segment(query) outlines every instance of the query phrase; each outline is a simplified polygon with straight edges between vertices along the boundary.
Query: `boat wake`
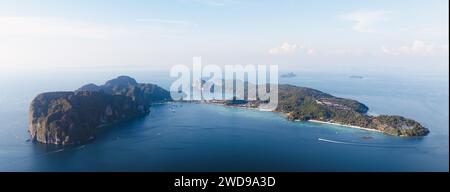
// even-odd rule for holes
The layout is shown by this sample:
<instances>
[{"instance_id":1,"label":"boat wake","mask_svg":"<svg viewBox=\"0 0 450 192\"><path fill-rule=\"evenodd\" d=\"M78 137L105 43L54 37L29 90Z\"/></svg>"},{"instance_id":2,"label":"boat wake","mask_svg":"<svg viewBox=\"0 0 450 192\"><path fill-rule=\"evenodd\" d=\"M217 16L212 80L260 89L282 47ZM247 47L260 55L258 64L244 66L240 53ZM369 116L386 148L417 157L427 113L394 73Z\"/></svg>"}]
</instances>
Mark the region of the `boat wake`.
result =
<instances>
[{"instance_id":1,"label":"boat wake","mask_svg":"<svg viewBox=\"0 0 450 192\"><path fill-rule=\"evenodd\" d=\"M357 146L370 147L387 148L416 148L415 146L405 145L395 145L377 144L360 143L350 142L342 141L332 140L320 138L318 138L319 141L324 142L332 143L337 144L350 145Z\"/></svg>"},{"instance_id":2,"label":"boat wake","mask_svg":"<svg viewBox=\"0 0 450 192\"><path fill-rule=\"evenodd\" d=\"M63 149L60 149L45 153L40 156L46 156L56 153L63 152L64 151L64 147Z\"/></svg>"}]
</instances>

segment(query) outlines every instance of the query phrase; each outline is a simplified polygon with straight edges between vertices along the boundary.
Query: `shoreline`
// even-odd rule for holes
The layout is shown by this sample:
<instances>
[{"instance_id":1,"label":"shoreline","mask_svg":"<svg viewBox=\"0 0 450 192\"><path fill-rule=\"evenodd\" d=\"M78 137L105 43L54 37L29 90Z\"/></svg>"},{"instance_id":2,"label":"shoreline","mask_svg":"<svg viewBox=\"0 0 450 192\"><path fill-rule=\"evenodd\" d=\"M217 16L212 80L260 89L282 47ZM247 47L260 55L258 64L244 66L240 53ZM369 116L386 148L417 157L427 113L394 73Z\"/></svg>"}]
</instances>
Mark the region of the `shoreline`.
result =
<instances>
[{"instance_id":1,"label":"shoreline","mask_svg":"<svg viewBox=\"0 0 450 192\"><path fill-rule=\"evenodd\" d=\"M372 129L358 126L342 124L338 123L334 123L325 121L315 120L309 120L306 122L309 122L321 124L327 124L332 125L341 126L349 128L359 129L363 130L376 132L383 133L385 132L376 129Z\"/></svg>"},{"instance_id":2,"label":"shoreline","mask_svg":"<svg viewBox=\"0 0 450 192\"><path fill-rule=\"evenodd\" d=\"M296 122L308 122L320 124L326 124L331 125L340 126L348 128L358 129L368 131L381 133L385 133L384 132L376 129L372 129L358 126L343 124L330 122L317 120L310 120L306 121L294 120ZM219 103L201 102L199 103L202 104L208 104L217 105L225 107L237 108L239 109L254 110L264 112L275 112L280 113L284 115L286 115L286 113L280 112L279 111L263 110L257 108L253 108L238 106L227 105Z\"/></svg>"}]
</instances>

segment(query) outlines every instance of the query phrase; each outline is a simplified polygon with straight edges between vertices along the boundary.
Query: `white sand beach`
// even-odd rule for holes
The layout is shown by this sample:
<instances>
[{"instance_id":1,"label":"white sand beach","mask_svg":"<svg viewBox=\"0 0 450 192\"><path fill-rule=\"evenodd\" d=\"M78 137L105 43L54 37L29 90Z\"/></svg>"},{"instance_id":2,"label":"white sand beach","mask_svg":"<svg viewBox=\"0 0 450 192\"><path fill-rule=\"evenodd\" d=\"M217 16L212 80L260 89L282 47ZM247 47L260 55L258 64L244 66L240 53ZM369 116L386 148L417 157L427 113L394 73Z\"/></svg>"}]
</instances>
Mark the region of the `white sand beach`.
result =
<instances>
[{"instance_id":1,"label":"white sand beach","mask_svg":"<svg viewBox=\"0 0 450 192\"><path fill-rule=\"evenodd\" d=\"M352 128L360 129L364 130L369 131L379 132L382 133L382 131L374 129L366 128L358 126L348 125L336 123L329 122L316 120L310 120L307 122L319 123L323 124L327 124L341 126Z\"/></svg>"}]
</instances>

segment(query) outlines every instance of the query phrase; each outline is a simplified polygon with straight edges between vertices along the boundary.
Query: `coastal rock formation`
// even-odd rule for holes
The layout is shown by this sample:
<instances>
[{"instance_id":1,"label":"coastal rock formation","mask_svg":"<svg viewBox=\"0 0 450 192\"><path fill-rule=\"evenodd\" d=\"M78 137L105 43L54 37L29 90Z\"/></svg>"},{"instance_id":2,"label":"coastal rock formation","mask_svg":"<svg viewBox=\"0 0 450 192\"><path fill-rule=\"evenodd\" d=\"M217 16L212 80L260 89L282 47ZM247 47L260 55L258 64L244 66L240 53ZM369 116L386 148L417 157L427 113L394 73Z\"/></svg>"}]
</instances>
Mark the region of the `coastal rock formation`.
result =
<instances>
[{"instance_id":1,"label":"coastal rock formation","mask_svg":"<svg viewBox=\"0 0 450 192\"><path fill-rule=\"evenodd\" d=\"M150 111L150 103L170 101L170 93L163 89L155 85L149 84L139 84L132 78L122 76L118 78L108 81L105 85L99 86L92 84L86 85L74 92L57 92L43 93L39 95L32 101L29 111L29 130L32 140L42 143L64 145L82 143L94 138L99 126L129 120L147 115Z\"/></svg>"}]
</instances>

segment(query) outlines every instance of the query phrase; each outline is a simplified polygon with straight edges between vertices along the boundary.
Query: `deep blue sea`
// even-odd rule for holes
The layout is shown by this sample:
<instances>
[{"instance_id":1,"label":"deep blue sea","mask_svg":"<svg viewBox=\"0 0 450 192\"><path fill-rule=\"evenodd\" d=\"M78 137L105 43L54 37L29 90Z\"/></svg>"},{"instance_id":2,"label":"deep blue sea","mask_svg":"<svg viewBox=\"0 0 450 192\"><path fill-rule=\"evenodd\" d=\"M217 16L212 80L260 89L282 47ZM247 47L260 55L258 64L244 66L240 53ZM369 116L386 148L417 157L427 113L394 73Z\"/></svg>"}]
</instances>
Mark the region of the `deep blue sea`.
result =
<instances>
[{"instance_id":1,"label":"deep blue sea","mask_svg":"<svg viewBox=\"0 0 450 192\"><path fill-rule=\"evenodd\" d=\"M366 75L361 79L349 78L350 74L299 73L296 78L280 79L281 82L314 88L341 97L355 99L369 106L371 114L396 114L415 119L430 129L431 133L424 138L405 138L389 136L379 133L331 125L287 121L282 114L204 104L162 104L152 106L150 115L145 118L116 125L102 131L93 142L83 145L67 147L58 147L27 142L28 105L39 92L73 90L84 84L92 82L102 84L107 80L121 74L133 76L140 82L156 83L166 88L170 85L171 80L165 72L153 73L128 71L119 73L90 71L79 73L57 73L42 75L16 74L0 78L0 171L449 171L449 104L448 75L399 76L379 75Z\"/></svg>"}]
</instances>

